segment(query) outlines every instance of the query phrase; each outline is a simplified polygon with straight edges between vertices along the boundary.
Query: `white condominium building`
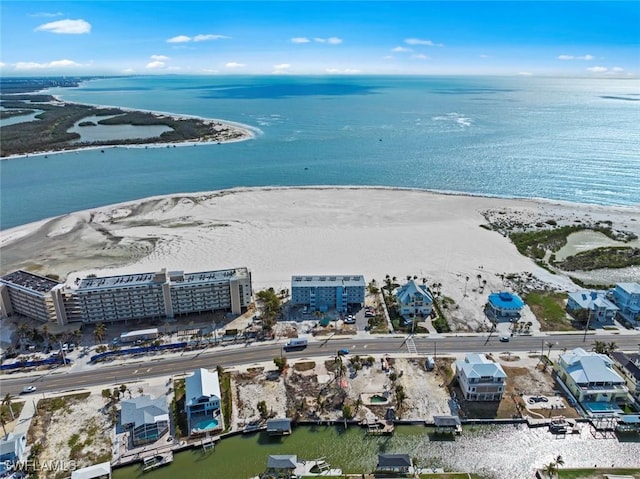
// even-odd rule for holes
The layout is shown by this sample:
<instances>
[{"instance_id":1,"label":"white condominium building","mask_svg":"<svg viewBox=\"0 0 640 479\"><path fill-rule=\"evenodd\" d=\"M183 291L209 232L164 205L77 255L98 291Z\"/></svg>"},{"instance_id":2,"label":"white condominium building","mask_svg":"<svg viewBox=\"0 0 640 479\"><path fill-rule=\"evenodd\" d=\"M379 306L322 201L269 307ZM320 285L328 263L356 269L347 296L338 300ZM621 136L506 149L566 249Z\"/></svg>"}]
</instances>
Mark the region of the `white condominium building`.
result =
<instances>
[{"instance_id":1,"label":"white condominium building","mask_svg":"<svg viewBox=\"0 0 640 479\"><path fill-rule=\"evenodd\" d=\"M225 270L190 273L178 271L147 273L102 277L88 277L76 280L74 284L65 285L24 271L16 271L0 278L0 306L4 315L16 313L43 321L54 321L60 324L82 321L88 323L121 321L135 319L174 317L194 313L228 309L237 315L251 303L251 274L246 267Z\"/></svg>"}]
</instances>

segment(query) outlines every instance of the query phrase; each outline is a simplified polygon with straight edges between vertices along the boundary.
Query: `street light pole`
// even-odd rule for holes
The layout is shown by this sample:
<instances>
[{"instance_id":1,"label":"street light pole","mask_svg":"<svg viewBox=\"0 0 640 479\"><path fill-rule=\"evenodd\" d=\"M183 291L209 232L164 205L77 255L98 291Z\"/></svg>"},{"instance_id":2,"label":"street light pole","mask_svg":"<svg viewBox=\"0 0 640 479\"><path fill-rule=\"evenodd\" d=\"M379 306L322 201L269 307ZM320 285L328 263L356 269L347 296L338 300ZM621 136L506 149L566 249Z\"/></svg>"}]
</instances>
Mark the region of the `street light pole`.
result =
<instances>
[{"instance_id":1,"label":"street light pole","mask_svg":"<svg viewBox=\"0 0 640 479\"><path fill-rule=\"evenodd\" d=\"M583 339L583 342L586 342L586 337L589 327L591 316L591 310L589 310L587 321L585 328Z\"/></svg>"}]
</instances>

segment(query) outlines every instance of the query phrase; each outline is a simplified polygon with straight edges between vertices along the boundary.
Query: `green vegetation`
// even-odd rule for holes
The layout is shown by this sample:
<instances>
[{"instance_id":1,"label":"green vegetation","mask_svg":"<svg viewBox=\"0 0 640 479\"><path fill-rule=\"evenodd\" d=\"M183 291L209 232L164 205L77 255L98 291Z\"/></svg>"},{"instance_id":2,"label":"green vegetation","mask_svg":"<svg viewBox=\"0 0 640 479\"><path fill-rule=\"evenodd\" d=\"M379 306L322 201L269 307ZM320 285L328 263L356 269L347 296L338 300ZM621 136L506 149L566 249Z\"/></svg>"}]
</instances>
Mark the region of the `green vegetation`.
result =
<instances>
[{"instance_id":1,"label":"green vegetation","mask_svg":"<svg viewBox=\"0 0 640 479\"><path fill-rule=\"evenodd\" d=\"M231 373L220 371L222 368L218 367L219 371L219 377L221 388L221 396L222 410L225 426L224 432L228 432L231 428L233 402L231 386Z\"/></svg>"},{"instance_id":2,"label":"green vegetation","mask_svg":"<svg viewBox=\"0 0 640 479\"><path fill-rule=\"evenodd\" d=\"M280 317L282 310L282 306L280 298L272 287L265 290L259 291L256 296L262 312L263 329L270 331L278 318Z\"/></svg>"},{"instance_id":3,"label":"green vegetation","mask_svg":"<svg viewBox=\"0 0 640 479\"><path fill-rule=\"evenodd\" d=\"M553 251L557 251L567 244L567 237L572 233L586 229L584 226L564 226L564 227L525 232L511 232L510 238L520 253L531 258L540 259L544 258L547 250Z\"/></svg>"},{"instance_id":4,"label":"green vegetation","mask_svg":"<svg viewBox=\"0 0 640 479\"><path fill-rule=\"evenodd\" d=\"M632 266L640 265L640 248L624 247L601 247L581 252L573 256L568 257L563 261L556 264L560 268L567 271L582 270L586 271L603 268L622 268Z\"/></svg>"},{"instance_id":5,"label":"green vegetation","mask_svg":"<svg viewBox=\"0 0 640 479\"><path fill-rule=\"evenodd\" d=\"M174 399L171 406L175 428L175 436L178 438L183 437L188 435L188 427L186 413L181 412L185 409L185 398L186 388L184 379L176 379L173 384L174 392Z\"/></svg>"},{"instance_id":6,"label":"green vegetation","mask_svg":"<svg viewBox=\"0 0 640 479\"><path fill-rule=\"evenodd\" d=\"M10 96L2 95L2 104L5 108L20 110L43 110L36 116L37 120L2 127L2 142L0 146L0 156L76 149L82 147L149 143L149 138L131 139L118 139L90 142L70 143L81 139L80 134L66 132L76 123L89 116L115 116L98 121L102 125L119 125L126 124L138 126L147 125L163 125L173 129L154 138L154 142L163 143L197 140L214 141L224 138L240 138L243 132L231 130L220 123L194 118L175 119L149 112L127 111L117 108L103 108L71 103L57 103L54 97L49 95L34 95L20 94Z\"/></svg>"},{"instance_id":7,"label":"green vegetation","mask_svg":"<svg viewBox=\"0 0 640 479\"><path fill-rule=\"evenodd\" d=\"M637 479L640 479L640 469L622 468L605 468L601 469L593 468L594 469L586 468L584 469L560 469L557 474L558 479L601 479L605 477L604 474L621 475L630 475Z\"/></svg>"},{"instance_id":8,"label":"green vegetation","mask_svg":"<svg viewBox=\"0 0 640 479\"><path fill-rule=\"evenodd\" d=\"M287 358L285 357L275 357L273 360L275 365L280 373L281 373L286 369L287 365Z\"/></svg>"},{"instance_id":9,"label":"green vegetation","mask_svg":"<svg viewBox=\"0 0 640 479\"><path fill-rule=\"evenodd\" d=\"M300 372L311 370L315 368L315 362L311 361L305 361L307 362L302 362L294 364L293 367L294 370Z\"/></svg>"},{"instance_id":10,"label":"green vegetation","mask_svg":"<svg viewBox=\"0 0 640 479\"><path fill-rule=\"evenodd\" d=\"M574 330L567 317L564 307L564 302L567 296L563 293L559 293L542 291L532 291L524 296L525 301L532 311L540 323L542 331L567 331Z\"/></svg>"}]
</instances>

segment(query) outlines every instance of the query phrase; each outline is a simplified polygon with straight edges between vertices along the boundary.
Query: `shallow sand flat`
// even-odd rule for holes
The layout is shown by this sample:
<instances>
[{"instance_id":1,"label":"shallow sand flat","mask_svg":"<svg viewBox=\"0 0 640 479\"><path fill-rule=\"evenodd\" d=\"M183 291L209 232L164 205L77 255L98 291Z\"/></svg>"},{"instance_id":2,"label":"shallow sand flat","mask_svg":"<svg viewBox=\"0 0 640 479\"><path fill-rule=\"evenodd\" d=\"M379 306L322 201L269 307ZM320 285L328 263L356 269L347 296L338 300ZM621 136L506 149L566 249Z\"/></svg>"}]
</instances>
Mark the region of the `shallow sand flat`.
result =
<instances>
[{"instance_id":1,"label":"shallow sand flat","mask_svg":"<svg viewBox=\"0 0 640 479\"><path fill-rule=\"evenodd\" d=\"M7 230L0 234L2 274L23 267L42 274L53 273L60 275L113 274L153 271L163 267L191 272L247 265L251 270L255 288L289 288L292 274L364 274L367 281L372 278L382 281L387 274L401 278L409 274L443 282L443 294L453 294L464 286L466 275L475 278L478 272L490 280L487 287L499 287L494 282L497 274L528 271L561 287L572 287L566 278L551 275L518 253L509 240L498 233L479 227L486 222L483 212L528 223L554 218L569 224L576 218L612 221L614 227L640 232L640 208L613 208L552 202L438 194L424 191L382 188L311 187L307 188L258 188L164 196L84 211Z\"/></svg>"}]
</instances>

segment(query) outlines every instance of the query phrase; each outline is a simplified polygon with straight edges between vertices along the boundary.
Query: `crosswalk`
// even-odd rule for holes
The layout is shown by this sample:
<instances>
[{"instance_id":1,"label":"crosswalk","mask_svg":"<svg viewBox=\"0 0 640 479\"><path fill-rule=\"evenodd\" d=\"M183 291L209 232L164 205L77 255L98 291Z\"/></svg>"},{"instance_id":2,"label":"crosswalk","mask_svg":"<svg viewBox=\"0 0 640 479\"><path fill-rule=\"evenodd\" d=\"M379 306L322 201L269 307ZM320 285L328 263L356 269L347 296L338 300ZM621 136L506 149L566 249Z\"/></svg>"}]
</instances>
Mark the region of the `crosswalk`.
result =
<instances>
[{"instance_id":1,"label":"crosswalk","mask_svg":"<svg viewBox=\"0 0 640 479\"><path fill-rule=\"evenodd\" d=\"M417 348L414 342L413 337L409 337L405 342L406 345L409 353L412 354L417 354Z\"/></svg>"}]
</instances>

